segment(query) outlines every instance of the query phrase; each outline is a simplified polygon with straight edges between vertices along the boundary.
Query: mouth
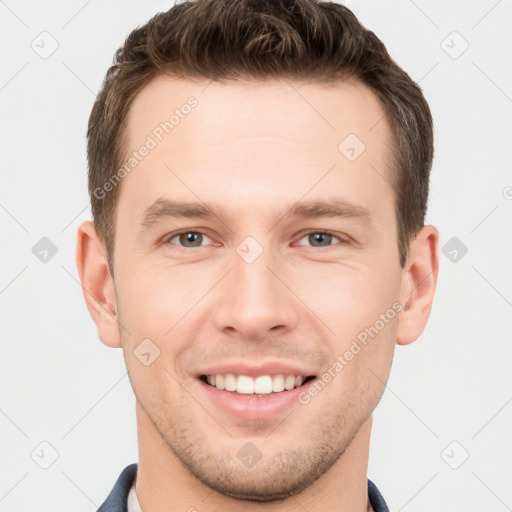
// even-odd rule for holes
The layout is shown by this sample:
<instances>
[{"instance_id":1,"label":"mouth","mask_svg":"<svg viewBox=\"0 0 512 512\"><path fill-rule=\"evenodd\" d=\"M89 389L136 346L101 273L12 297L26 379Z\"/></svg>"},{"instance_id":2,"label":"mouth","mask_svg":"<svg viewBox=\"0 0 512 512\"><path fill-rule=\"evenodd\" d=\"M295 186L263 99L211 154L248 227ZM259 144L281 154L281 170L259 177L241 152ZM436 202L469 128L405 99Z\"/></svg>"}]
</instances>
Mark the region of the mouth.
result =
<instances>
[{"instance_id":1,"label":"mouth","mask_svg":"<svg viewBox=\"0 0 512 512\"><path fill-rule=\"evenodd\" d=\"M206 399L214 406L230 417L235 417L249 422L276 421L298 404L300 396L313 383L315 376L277 374L273 375L257 375L253 377L247 375L221 374L201 375L197 380Z\"/></svg>"},{"instance_id":2,"label":"mouth","mask_svg":"<svg viewBox=\"0 0 512 512\"><path fill-rule=\"evenodd\" d=\"M254 361L250 365L246 362L233 360L202 368L196 375L196 381L199 385L198 389L201 395L213 408L230 418L252 422L277 421L299 404L301 395L317 380L317 372L303 364L295 364L284 361L268 359L258 363ZM306 409L301 406L301 414L312 413L313 409Z\"/></svg>"},{"instance_id":3,"label":"mouth","mask_svg":"<svg viewBox=\"0 0 512 512\"><path fill-rule=\"evenodd\" d=\"M220 374L202 375L198 378L207 385L220 391L224 391L234 395L251 398L251 397L264 398L283 394L303 387L316 378L315 374L307 376L301 375L283 374L250 376L248 375L238 375L231 373Z\"/></svg>"}]
</instances>

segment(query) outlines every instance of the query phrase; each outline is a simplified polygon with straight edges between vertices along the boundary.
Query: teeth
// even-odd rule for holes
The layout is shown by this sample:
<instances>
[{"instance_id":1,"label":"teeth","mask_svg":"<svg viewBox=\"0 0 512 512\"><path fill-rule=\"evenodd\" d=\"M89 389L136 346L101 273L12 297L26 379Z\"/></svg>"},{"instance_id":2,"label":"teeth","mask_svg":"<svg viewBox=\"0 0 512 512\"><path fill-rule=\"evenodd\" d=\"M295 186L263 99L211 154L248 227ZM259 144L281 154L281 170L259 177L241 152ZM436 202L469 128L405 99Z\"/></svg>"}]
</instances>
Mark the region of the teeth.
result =
<instances>
[{"instance_id":1,"label":"teeth","mask_svg":"<svg viewBox=\"0 0 512 512\"><path fill-rule=\"evenodd\" d=\"M224 380L225 390L230 391L236 391L237 389L237 380L236 378L233 374L229 373L224 376Z\"/></svg>"},{"instance_id":2,"label":"teeth","mask_svg":"<svg viewBox=\"0 0 512 512\"><path fill-rule=\"evenodd\" d=\"M253 394L254 392L254 379L248 376L240 375L237 379L236 390L238 393L249 394Z\"/></svg>"},{"instance_id":3,"label":"teeth","mask_svg":"<svg viewBox=\"0 0 512 512\"><path fill-rule=\"evenodd\" d=\"M284 391L285 387L284 386L284 379L283 375L277 375L273 377L272 382L272 391L275 392L279 392Z\"/></svg>"},{"instance_id":4,"label":"teeth","mask_svg":"<svg viewBox=\"0 0 512 512\"><path fill-rule=\"evenodd\" d=\"M206 375L207 382L218 389L235 392L242 394L252 394L263 395L280 392L287 390L291 390L302 385L305 380L305 376L285 375L262 375L255 378L245 375L236 375L230 373L226 374Z\"/></svg>"},{"instance_id":5,"label":"teeth","mask_svg":"<svg viewBox=\"0 0 512 512\"><path fill-rule=\"evenodd\" d=\"M284 385L286 390L290 390L294 388L295 386L295 377L293 376L287 376L284 381Z\"/></svg>"},{"instance_id":6,"label":"teeth","mask_svg":"<svg viewBox=\"0 0 512 512\"><path fill-rule=\"evenodd\" d=\"M215 376L215 383L216 387L220 390L224 390L225 388L225 379L224 375L220 375L220 374Z\"/></svg>"},{"instance_id":7,"label":"teeth","mask_svg":"<svg viewBox=\"0 0 512 512\"><path fill-rule=\"evenodd\" d=\"M272 392L273 385L272 384L272 377L268 375L258 376L254 381L254 392L257 394L268 394Z\"/></svg>"}]
</instances>

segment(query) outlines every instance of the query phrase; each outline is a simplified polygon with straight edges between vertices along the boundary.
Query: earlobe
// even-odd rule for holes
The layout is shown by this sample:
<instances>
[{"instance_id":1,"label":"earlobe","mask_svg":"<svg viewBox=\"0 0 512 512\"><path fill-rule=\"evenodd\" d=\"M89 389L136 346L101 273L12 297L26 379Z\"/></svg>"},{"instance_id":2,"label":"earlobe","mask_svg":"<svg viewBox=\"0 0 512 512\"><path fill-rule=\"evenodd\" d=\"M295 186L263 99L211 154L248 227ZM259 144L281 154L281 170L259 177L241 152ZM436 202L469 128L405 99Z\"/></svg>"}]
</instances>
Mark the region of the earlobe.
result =
<instances>
[{"instance_id":1,"label":"earlobe","mask_svg":"<svg viewBox=\"0 0 512 512\"><path fill-rule=\"evenodd\" d=\"M98 235L92 222L86 221L79 226L77 234L76 261L85 301L90 314L96 325L99 338L105 345L115 348L121 347L120 334L117 315L117 308L114 284L108 265L108 260L104 246Z\"/></svg>"},{"instance_id":2,"label":"earlobe","mask_svg":"<svg viewBox=\"0 0 512 512\"><path fill-rule=\"evenodd\" d=\"M396 338L397 344L406 345L415 341L423 333L429 318L437 283L439 259L439 233L435 227L428 225L421 228L417 233L415 239L411 241L409 254L402 275L402 282L400 294L400 301L404 306L398 319Z\"/></svg>"}]
</instances>

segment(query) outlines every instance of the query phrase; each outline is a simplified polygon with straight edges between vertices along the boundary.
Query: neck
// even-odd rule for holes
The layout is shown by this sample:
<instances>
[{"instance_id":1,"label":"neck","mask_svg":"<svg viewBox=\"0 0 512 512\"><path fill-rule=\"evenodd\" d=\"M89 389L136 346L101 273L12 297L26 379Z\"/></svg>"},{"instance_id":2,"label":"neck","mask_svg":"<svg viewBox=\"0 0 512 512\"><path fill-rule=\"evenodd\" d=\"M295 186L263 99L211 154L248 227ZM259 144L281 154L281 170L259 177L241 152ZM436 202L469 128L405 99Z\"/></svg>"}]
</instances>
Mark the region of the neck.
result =
<instances>
[{"instance_id":1,"label":"neck","mask_svg":"<svg viewBox=\"0 0 512 512\"><path fill-rule=\"evenodd\" d=\"M364 423L343 454L331 468L306 489L295 495L277 502L257 502L245 501L226 496L213 490L201 482L186 468L165 443L143 409L136 404L139 457L136 481L136 492L139 503L144 512L159 512L190 511L212 512L221 510L225 512L245 511L288 512L303 510L314 512L338 511L343 512L366 512L371 509L368 502L367 473L372 416Z\"/></svg>"}]
</instances>

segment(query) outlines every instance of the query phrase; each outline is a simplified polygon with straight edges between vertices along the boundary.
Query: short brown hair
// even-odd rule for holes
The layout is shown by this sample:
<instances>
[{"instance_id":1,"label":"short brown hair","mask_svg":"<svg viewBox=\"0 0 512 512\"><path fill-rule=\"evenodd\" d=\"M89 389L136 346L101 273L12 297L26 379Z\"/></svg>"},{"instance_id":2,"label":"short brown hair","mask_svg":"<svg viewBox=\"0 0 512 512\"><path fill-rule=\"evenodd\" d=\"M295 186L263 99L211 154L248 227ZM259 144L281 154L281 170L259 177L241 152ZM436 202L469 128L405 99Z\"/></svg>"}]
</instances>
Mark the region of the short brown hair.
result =
<instances>
[{"instance_id":1,"label":"short brown hair","mask_svg":"<svg viewBox=\"0 0 512 512\"><path fill-rule=\"evenodd\" d=\"M319 84L330 84L345 80L356 80L368 86L379 98L384 108L392 133L392 177L395 193L400 265L404 266L408 252L410 240L424 224L427 207L430 171L433 157L433 128L430 110L419 86L391 58L384 45L372 31L366 29L348 8L338 3L312 0L196 0L176 4L166 12L159 13L142 26L132 31L115 55L113 64L108 70L90 116L87 134L87 146L89 191L94 222L99 235L105 244L112 272L115 229L114 215L119 186L99 196L97 192L117 172L124 159L127 132L125 124L130 107L137 94L157 75L164 74L178 78L207 79L216 81L283 78Z\"/></svg>"}]
</instances>

